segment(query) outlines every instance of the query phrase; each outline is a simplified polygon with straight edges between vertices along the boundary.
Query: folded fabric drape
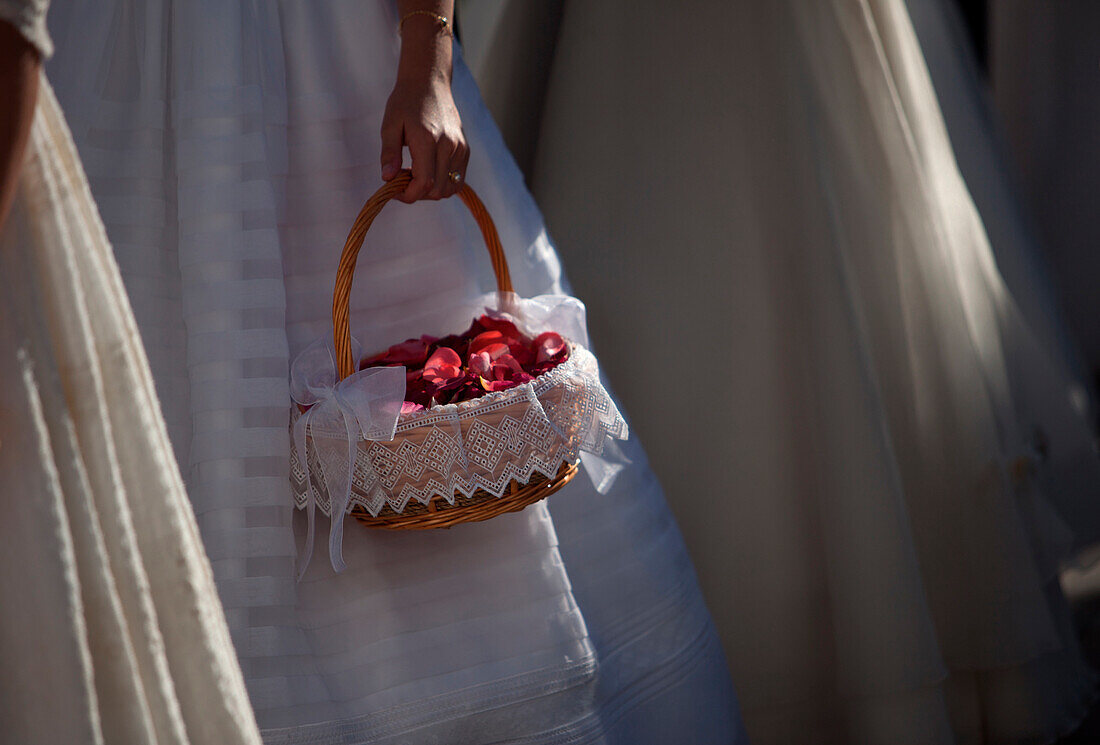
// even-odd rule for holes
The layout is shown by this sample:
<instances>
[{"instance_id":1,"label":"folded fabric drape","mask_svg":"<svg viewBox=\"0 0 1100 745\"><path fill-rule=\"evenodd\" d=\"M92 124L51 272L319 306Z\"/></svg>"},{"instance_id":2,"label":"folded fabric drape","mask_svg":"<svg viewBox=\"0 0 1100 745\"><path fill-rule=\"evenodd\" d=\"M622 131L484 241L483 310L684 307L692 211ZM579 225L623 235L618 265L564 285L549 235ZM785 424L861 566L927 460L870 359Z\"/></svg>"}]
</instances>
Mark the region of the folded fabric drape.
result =
<instances>
[{"instance_id":1,"label":"folded fabric drape","mask_svg":"<svg viewBox=\"0 0 1100 745\"><path fill-rule=\"evenodd\" d=\"M379 184L380 121L396 75L398 44L394 3L351 0L58 1L50 13L57 52L49 68L70 121L141 328L169 431L210 559L255 714L268 743L575 741L599 743L730 742L739 736L737 708L722 655L681 539L639 443L633 438L621 448L627 460L605 495L581 474L545 504L480 523L439 531L378 531L348 521L343 534L344 573L316 559L297 582L295 557L306 539L307 517L295 511L290 476L290 361L330 331L334 274L350 222ZM495 284L480 235L462 205L452 199L439 205L389 206L371 226L371 250L361 255L350 299L350 326L366 350L377 350L444 325ZM517 293L525 297L567 294L555 249L461 58L455 64L453 91L473 153L467 174L497 224ZM315 516L319 533L331 533L325 517Z\"/></svg>"},{"instance_id":2,"label":"folded fabric drape","mask_svg":"<svg viewBox=\"0 0 1100 745\"><path fill-rule=\"evenodd\" d=\"M999 743L1051 741L1079 723L1095 694L1095 675L1083 662L1057 581L1060 562L1071 556L1076 531L1088 542L1100 521L1100 470L1087 420L1088 401L1038 292L1018 303L1001 273L987 232L960 172L904 0L784 0L762 3L566 2L546 97L531 183L589 309L608 376L623 374L633 430L653 444L652 457L682 521L729 656L750 735L756 743ZM651 328L674 329L681 353L671 369L627 368L637 339ZM696 406L697 392L666 381L695 378L701 360L717 374L706 406ZM588 187L582 196L567 187L580 177ZM1016 245L1004 257L1032 250Z\"/></svg>"},{"instance_id":3,"label":"folded fabric drape","mask_svg":"<svg viewBox=\"0 0 1100 745\"><path fill-rule=\"evenodd\" d=\"M83 743L259 745L260 738L200 536L171 450L146 359L116 265L65 122L49 84L43 76L26 160L12 212L0 236L0 585L0 699L1 741L16 743Z\"/></svg>"}]
</instances>

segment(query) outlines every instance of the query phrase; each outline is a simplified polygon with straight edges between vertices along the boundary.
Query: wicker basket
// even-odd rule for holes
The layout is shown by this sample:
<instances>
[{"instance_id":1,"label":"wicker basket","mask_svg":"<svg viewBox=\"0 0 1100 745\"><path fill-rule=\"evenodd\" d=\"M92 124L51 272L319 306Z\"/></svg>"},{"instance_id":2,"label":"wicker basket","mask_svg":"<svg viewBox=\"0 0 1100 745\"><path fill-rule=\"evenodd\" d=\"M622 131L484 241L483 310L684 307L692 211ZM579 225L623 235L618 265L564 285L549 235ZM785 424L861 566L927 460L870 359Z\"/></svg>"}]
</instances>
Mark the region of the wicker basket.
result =
<instances>
[{"instance_id":1,"label":"wicker basket","mask_svg":"<svg viewBox=\"0 0 1100 745\"><path fill-rule=\"evenodd\" d=\"M350 512L357 520L367 526L395 530L419 530L451 527L460 523L482 521L501 514L520 510L552 494L567 484L577 473L578 458L574 456L559 465L551 477L536 471L522 480L512 478L501 497L479 489L468 495L456 490L449 495L453 502L437 494L425 502L411 500L398 510L387 504L375 516L358 504ZM355 372L358 362L353 356L349 318L350 292L358 254L374 220L388 201L403 191L412 178L405 170L370 197L356 218L349 234L338 266L333 299L333 324L338 380L343 380ZM499 290L502 294L513 292L509 270L495 225L479 198L468 185L463 184L457 193L477 222L487 247ZM401 447L422 448L433 430L427 426L413 428L397 435ZM515 406L505 404L477 417L482 428L499 424L504 417L521 415ZM300 464L295 456L294 471L302 478L305 469L318 469L308 456ZM468 423L464 422L462 436L477 436L466 429ZM323 475L317 472L313 480L323 483Z\"/></svg>"}]
</instances>

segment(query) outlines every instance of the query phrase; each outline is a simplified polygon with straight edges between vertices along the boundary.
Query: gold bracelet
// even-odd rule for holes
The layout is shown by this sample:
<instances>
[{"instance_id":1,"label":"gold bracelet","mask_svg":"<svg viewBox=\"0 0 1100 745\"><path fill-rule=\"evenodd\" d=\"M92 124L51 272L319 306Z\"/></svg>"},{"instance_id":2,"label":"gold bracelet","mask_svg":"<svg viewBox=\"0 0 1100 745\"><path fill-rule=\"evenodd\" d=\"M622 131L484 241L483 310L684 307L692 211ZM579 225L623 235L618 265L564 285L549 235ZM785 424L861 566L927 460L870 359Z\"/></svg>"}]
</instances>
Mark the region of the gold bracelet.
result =
<instances>
[{"instance_id":1,"label":"gold bracelet","mask_svg":"<svg viewBox=\"0 0 1100 745\"><path fill-rule=\"evenodd\" d=\"M440 29L444 31L447 35L453 36L449 20L446 16L437 13L433 11L425 10L415 10L408 13L400 19L398 26L398 33L401 34L405 22L410 18L414 16L423 15L428 16L436 20Z\"/></svg>"}]
</instances>

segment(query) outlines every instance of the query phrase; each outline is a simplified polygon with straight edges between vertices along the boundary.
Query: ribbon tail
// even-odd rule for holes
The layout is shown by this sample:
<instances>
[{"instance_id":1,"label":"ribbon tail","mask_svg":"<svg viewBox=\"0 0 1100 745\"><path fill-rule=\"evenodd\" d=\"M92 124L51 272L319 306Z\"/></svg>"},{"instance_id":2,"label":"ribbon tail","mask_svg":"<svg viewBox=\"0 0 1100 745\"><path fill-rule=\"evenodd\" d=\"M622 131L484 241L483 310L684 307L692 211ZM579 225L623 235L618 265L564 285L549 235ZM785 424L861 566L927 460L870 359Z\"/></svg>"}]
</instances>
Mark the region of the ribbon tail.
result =
<instances>
[{"instance_id":1,"label":"ribbon tail","mask_svg":"<svg viewBox=\"0 0 1100 745\"><path fill-rule=\"evenodd\" d=\"M306 474L307 496L307 502L306 509L308 522L305 547L298 561L299 568L297 578L300 582L311 560L314 544L316 513L316 496L308 462L306 437L310 421L314 412L312 407L306 411L295 424L293 432L295 446Z\"/></svg>"},{"instance_id":2,"label":"ribbon tail","mask_svg":"<svg viewBox=\"0 0 1100 745\"><path fill-rule=\"evenodd\" d=\"M354 472L359 426L355 414L341 400L338 392L336 400L345 424L347 434L348 452L347 471L340 485L330 484L330 496L331 504L329 546L330 560L335 571L339 573L347 567L342 555L343 526L345 515L351 496L351 488Z\"/></svg>"}]
</instances>

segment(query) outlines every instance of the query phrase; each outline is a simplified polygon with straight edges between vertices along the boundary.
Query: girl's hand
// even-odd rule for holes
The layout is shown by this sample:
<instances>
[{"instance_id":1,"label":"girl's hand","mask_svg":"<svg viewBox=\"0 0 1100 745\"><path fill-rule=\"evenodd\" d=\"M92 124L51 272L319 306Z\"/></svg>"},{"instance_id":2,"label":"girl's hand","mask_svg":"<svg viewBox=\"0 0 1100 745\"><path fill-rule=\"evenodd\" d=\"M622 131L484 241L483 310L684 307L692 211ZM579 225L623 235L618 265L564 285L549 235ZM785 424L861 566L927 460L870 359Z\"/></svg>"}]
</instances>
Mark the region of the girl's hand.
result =
<instances>
[{"instance_id":1,"label":"girl's hand","mask_svg":"<svg viewBox=\"0 0 1100 745\"><path fill-rule=\"evenodd\" d=\"M411 155L413 179L403 193L395 198L408 204L424 198L437 199L453 196L464 179L469 156L469 149L463 132L460 118L452 97L449 81L437 78L424 81L398 81L388 100L382 124L382 179L388 181L401 169L403 148L407 146ZM452 179L451 173L458 173L458 181Z\"/></svg>"},{"instance_id":2,"label":"girl's hand","mask_svg":"<svg viewBox=\"0 0 1100 745\"><path fill-rule=\"evenodd\" d=\"M410 150L413 180L397 199L409 203L425 198L438 199L454 195L464 180L469 156L469 150L451 91L452 53L451 27L441 21L452 17L453 0L399 0L398 4L403 20L400 26L402 45L395 86L387 102L381 129L382 143L381 157L382 179L389 181L401 169L404 146Z\"/></svg>"}]
</instances>

